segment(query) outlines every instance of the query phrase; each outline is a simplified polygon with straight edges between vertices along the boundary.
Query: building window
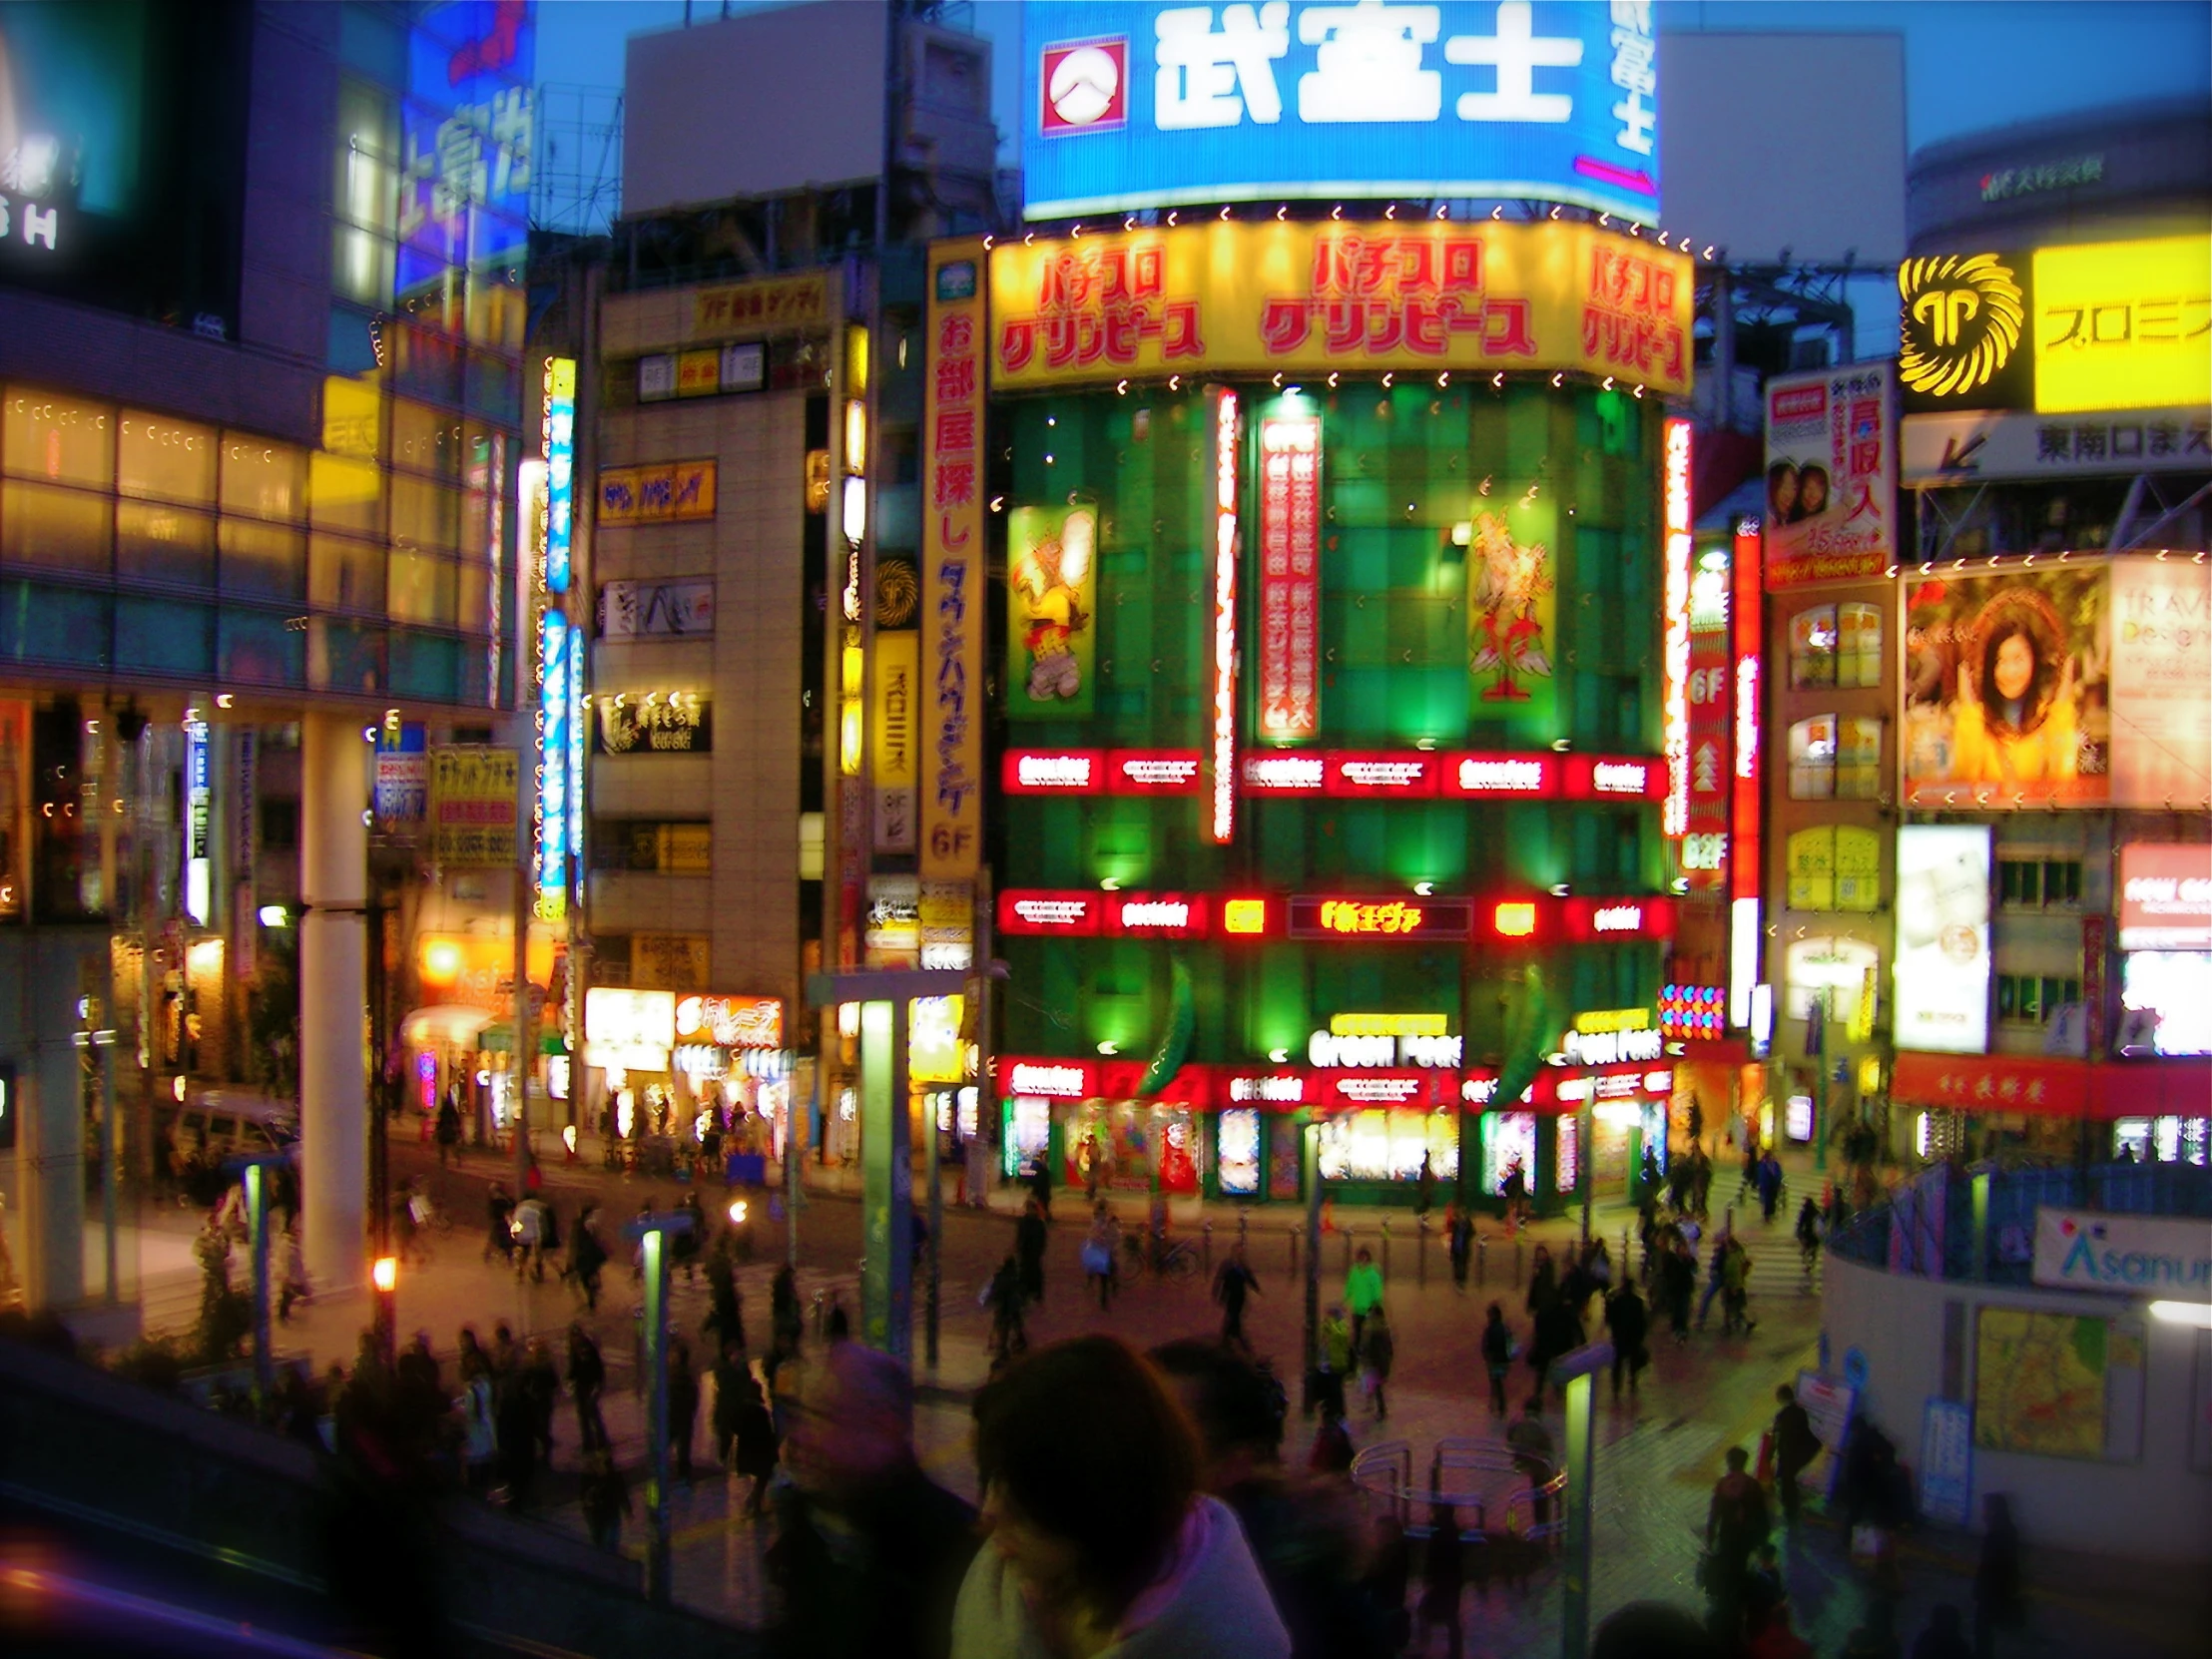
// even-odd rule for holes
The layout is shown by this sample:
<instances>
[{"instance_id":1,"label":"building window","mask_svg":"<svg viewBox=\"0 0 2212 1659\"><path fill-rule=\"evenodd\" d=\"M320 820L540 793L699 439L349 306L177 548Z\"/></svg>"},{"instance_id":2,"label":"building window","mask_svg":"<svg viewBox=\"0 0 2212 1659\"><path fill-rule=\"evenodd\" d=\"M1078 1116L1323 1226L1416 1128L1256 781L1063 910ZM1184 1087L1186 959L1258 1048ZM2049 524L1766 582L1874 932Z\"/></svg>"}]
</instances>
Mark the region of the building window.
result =
<instances>
[{"instance_id":1,"label":"building window","mask_svg":"<svg viewBox=\"0 0 2212 1659\"><path fill-rule=\"evenodd\" d=\"M2082 864L2076 859L1999 858L1998 868L2000 904L2009 908L2044 908L2079 904Z\"/></svg>"},{"instance_id":2,"label":"building window","mask_svg":"<svg viewBox=\"0 0 2212 1659\"><path fill-rule=\"evenodd\" d=\"M712 828L707 822L684 822L607 820L593 823L589 842L592 866L600 870L696 874L711 871Z\"/></svg>"},{"instance_id":3,"label":"building window","mask_svg":"<svg viewBox=\"0 0 2212 1659\"><path fill-rule=\"evenodd\" d=\"M261 844L266 850L286 851L295 849L298 841L298 802L292 799L265 798L260 804Z\"/></svg>"},{"instance_id":4,"label":"building window","mask_svg":"<svg viewBox=\"0 0 2212 1659\"><path fill-rule=\"evenodd\" d=\"M1837 630L1838 623L1836 606L1823 606L1798 613L1791 618L1789 656L1791 688L1797 690L1833 687L1836 683Z\"/></svg>"},{"instance_id":5,"label":"building window","mask_svg":"<svg viewBox=\"0 0 2212 1659\"><path fill-rule=\"evenodd\" d=\"M1884 627L1881 609L1871 603L1816 607L1792 616L1790 631L1790 682L1793 690L1877 688L1881 684Z\"/></svg>"},{"instance_id":6,"label":"building window","mask_svg":"<svg viewBox=\"0 0 2212 1659\"><path fill-rule=\"evenodd\" d=\"M2042 1025L2054 1018L2061 1006L2080 1001L2081 988L2080 979L2051 976L2000 974L1996 975L1997 1013L2000 1022L2027 1025Z\"/></svg>"},{"instance_id":7,"label":"building window","mask_svg":"<svg viewBox=\"0 0 2212 1659\"><path fill-rule=\"evenodd\" d=\"M1879 798L1882 760L1882 721L1873 718L1820 715L1792 724L1789 733L1789 787L1792 800L1856 799L1871 800Z\"/></svg>"}]
</instances>

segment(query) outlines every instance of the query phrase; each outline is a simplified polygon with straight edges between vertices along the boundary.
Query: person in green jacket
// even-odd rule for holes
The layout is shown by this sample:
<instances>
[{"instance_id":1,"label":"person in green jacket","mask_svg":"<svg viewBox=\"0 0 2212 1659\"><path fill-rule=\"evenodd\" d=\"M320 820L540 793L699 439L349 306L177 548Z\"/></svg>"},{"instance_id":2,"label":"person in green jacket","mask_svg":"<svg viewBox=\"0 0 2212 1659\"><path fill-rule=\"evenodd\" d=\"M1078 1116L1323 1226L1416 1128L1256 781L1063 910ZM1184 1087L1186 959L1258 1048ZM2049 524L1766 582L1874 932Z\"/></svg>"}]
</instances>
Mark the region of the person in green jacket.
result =
<instances>
[{"instance_id":1,"label":"person in green jacket","mask_svg":"<svg viewBox=\"0 0 2212 1659\"><path fill-rule=\"evenodd\" d=\"M1352 1319L1351 1335L1354 1351L1358 1351L1368 1315L1382 1302L1384 1290L1382 1277L1370 1249L1363 1247L1358 1250L1353 1266L1348 1271L1345 1290L1345 1302Z\"/></svg>"}]
</instances>

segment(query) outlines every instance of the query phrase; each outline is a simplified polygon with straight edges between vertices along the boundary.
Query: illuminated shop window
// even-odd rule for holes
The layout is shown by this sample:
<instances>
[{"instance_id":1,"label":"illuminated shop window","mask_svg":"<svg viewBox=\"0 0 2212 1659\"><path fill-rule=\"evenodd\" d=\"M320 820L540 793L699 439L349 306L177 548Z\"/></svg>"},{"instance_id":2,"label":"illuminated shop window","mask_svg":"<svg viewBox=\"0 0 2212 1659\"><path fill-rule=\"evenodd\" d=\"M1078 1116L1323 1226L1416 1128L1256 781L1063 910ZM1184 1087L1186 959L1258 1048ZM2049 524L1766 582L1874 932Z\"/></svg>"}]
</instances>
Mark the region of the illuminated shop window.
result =
<instances>
[{"instance_id":1,"label":"illuminated shop window","mask_svg":"<svg viewBox=\"0 0 2212 1659\"><path fill-rule=\"evenodd\" d=\"M1882 721L1874 718L1819 715L1793 724L1789 731L1789 783L1792 800L1854 799L1873 800L1881 794Z\"/></svg>"}]
</instances>

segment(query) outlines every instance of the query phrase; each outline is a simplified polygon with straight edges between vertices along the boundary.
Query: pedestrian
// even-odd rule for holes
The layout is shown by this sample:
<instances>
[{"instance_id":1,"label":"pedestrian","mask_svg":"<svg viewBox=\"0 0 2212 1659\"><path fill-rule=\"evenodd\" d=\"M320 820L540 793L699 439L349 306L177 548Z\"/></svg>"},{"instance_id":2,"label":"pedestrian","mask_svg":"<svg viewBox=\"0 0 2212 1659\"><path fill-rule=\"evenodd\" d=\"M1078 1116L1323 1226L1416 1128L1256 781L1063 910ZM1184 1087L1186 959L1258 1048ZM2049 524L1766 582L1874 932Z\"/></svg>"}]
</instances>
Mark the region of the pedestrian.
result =
<instances>
[{"instance_id":1,"label":"pedestrian","mask_svg":"<svg viewBox=\"0 0 2212 1659\"><path fill-rule=\"evenodd\" d=\"M1556 1266L1548 1247L1538 1244L1531 1257L1531 1277L1524 1301L1525 1312L1533 1318L1545 1304L1560 1294Z\"/></svg>"},{"instance_id":2,"label":"pedestrian","mask_svg":"<svg viewBox=\"0 0 2212 1659\"><path fill-rule=\"evenodd\" d=\"M1352 1371L1355 1350L1351 1328L1341 1307L1332 1305L1326 1312L1317 1334L1318 1353L1315 1358L1313 1386L1310 1391L1316 1406L1325 1413L1333 1405L1340 1419L1346 1412L1345 1381Z\"/></svg>"},{"instance_id":3,"label":"pedestrian","mask_svg":"<svg viewBox=\"0 0 2212 1659\"><path fill-rule=\"evenodd\" d=\"M1649 1362L1647 1343L1649 1321L1647 1308L1633 1281L1628 1281L1604 1303L1604 1319L1614 1354L1611 1370L1612 1396L1617 1401L1620 1397L1623 1372L1625 1368L1631 1396L1637 1394L1641 1372Z\"/></svg>"},{"instance_id":4,"label":"pedestrian","mask_svg":"<svg viewBox=\"0 0 2212 1659\"><path fill-rule=\"evenodd\" d=\"M1308 1458L1308 1470L1313 1473L1328 1476L1348 1475L1353 1465L1355 1450L1340 1401L1336 1398L1325 1399L1320 1408L1320 1419Z\"/></svg>"},{"instance_id":5,"label":"pedestrian","mask_svg":"<svg viewBox=\"0 0 2212 1659\"><path fill-rule=\"evenodd\" d=\"M1358 1351L1366 1319L1370 1311L1382 1302L1384 1292L1383 1279L1370 1249L1363 1246L1358 1249L1352 1267L1348 1270L1345 1288L1345 1304L1350 1313L1353 1351Z\"/></svg>"},{"instance_id":6,"label":"pedestrian","mask_svg":"<svg viewBox=\"0 0 2212 1659\"><path fill-rule=\"evenodd\" d=\"M490 1185L486 1199L486 1239L482 1258L487 1264L496 1256L503 1262L511 1262L514 1246L511 1224L517 1205L501 1181L495 1179Z\"/></svg>"},{"instance_id":7,"label":"pedestrian","mask_svg":"<svg viewBox=\"0 0 2212 1659\"><path fill-rule=\"evenodd\" d=\"M2021 1541L2006 1494L1992 1492L1984 1497L1984 1533L1973 1585L1973 1638L1976 1659L1990 1659L1996 1649L1996 1632L2017 1630L2025 1624L2025 1607L2022 1592Z\"/></svg>"},{"instance_id":8,"label":"pedestrian","mask_svg":"<svg viewBox=\"0 0 2212 1659\"><path fill-rule=\"evenodd\" d=\"M1673 1337L1678 1346L1689 1341L1691 1307L1694 1297L1697 1271L1695 1258L1688 1242L1678 1236L1671 1251L1661 1261L1662 1287Z\"/></svg>"},{"instance_id":9,"label":"pedestrian","mask_svg":"<svg viewBox=\"0 0 2212 1659\"><path fill-rule=\"evenodd\" d=\"M1455 1290L1461 1294L1465 1292L1475 1230L1470 1213L1455 1202L1447 1212L1445 1227L1449 1257Z\"/></svg>"},{"instance_id":10,"label":"pedestrian","mask_svg":"<svg viewBox=\"0 0 2212 1659\"><path fill-rule=\"evenodd\" d=\"M1536 1375L1539 1389L1550 1378L1550 1369L1554 1363L1584 1345L1585 1333L1579 1313L1565 1296L1555 1296L1537 1312L1529 1362Z\"/></svg>"},{"instance_id":11,"label":"pedestrian","mask_svg":"<svg viewBox=\"0 0 2212 1659\"><path fill-rule=\"evenodd\" d=\"M457 1161L461 1138L461 1121L458 1103L459 1083L450 1084L437 1112L433 1137L438 1150L439 1167L446 1167L449 1161Z\"/></svg>"},{"instance_id":12,"label":"pedestrian","mask_svg":"<svg viewBox=\"0 0 2212 1659\"><path fill-rule=\"evenodd\" d=\"M742 1371L735 1383L734 1430L735 1472L752 1480L745 1512L757 1519L763 1516L777 1462L778 1438L772 1416L755 1379Z\"/></svg>"},{"instance_id":13,"label":"pedestrian","mask_svg":"<svg viewBox=\"0 0 2212 1659\"><path fill-rule=\"evenodd\" d=\"M1786 1530L1794 1534L1798 1526L1801 1496L1798 1478L1822 1448L1806 1407L1797 1400L1793 1386L1781 1383L1774 1393L1779 1405L1771 1427L1776 1488Z\"/></svg>"},{"instance_id":14,"label":"pedestrian","mask_svg":"<svg viewBox=\"0 0 2212 1659\"><path fill-rule=\"evenodd\" d=\"M1360 1357L1363 1391L1379 1423L1387 1419L1386 1383L1394 1362L1394 1338L1382 1304L1379 1302L1369 1312L1360 1345Z\"/></svg>"},{"instance_id":15,"label":"pedestrian","mask_svg":"<svg viewBox=\"0 0 2212 1659\"><path fill-rule=\"evenodd\" d=\"M461 1390L452 1403L461 1424L461 1453L464 1481L469 1490L481 1494L487 1492L492 1484L498 1447L492 1382L489 1366L479 1349L464 1355L461 1371Z\"/></svg>"},{"instance_id":16,"label":"pedestrian","mask_svg":"<svg viewBox=\"0 0 2212 1659\"><path fill-rule=\"evenodd\" d=\"M532 1507L536 1493L538 1426L534 1398L524 1384L519 1364L505 1376L495 1376L493 1395L498 1474L507 1502L518 1510Z\"/></svg>"},{"instance_id":17,"label":"pedestrian","mask_svg":"<svg viewBox=\"0 0 2212 1659\"><path fill-rule=\"evenodd\" d=\"M1262 1290L1259 1281L1248 1263L1245 1245L1240 1241L1233 1246L1216 1274L1213 1294L1223 1311L1222 1342L1235 1347L1246 1347L1243 1323L1247 1297Z\"/></svg>"},{"instance_id":18,"label":"pedestrian","mask_svg":"<svg viewBox=\"0 0 2212 1659\"><path fill-rule=\"evenodd\" d=\"M559 1374L546 1344L541 1338L531 1338L528 1343L524 1360L517 1380L518 1385L530 1402L531 1431L541 1460L550 1466L554 1445L553 1422L560 1389Z\"/></svg>"},{"instance_id":19,"label":"pedestrian","mask_svg":"<svg viewBox=\"0 0 2212 1659\"><path fill-rule=\"evenodd\" d=\"M1541 1418L1542 1395L1540 1389L1528 1395L1520 1415L1506 1428L1506 1443L1515 1469L1527 1479L1531 1495L1532 1522L1546 1524L1550 1518L1550 1498L1544 1489L1556 1474L1554 1443Z\"/></svg>"},{"instance_id":20,"label":"pedestrian","mask_svg":"<svg viewBox=\"0 0 2212 1659\"><path fill-rule=\"evenodd\" d=\"M1647 1143L1642 1150L1637 1187L1637 1198L1640 1205L1651 1202L1661 1190L1663 1181L1662 1171L1653 1146Z\"/></svg>"},{"instance_id":21,"label":"pedestrian","mask_svg":"<svg viewBox=\"0 0 2212 1659\"><path fill-rule=\"evenodd\" d=\"M1499 1303L1491 1302L1488 1306L1486 1321L1480 1340L1480 1351L1489 1382L1491 1410L1494 1417L1503 1418L1508 1414L1506 1380L1517 1346L1504 1320Z\"/></svg>"},{"instance_id":22,"label":"pedestrian","mask_svg":"<svg viewBox=\"0 0 2212 1659\"><path fill-rule=\"evenodd\" d=\"M1528 1219L1529 1199L1527 1175L1521 1161L1516 1157L1508 1165L1499 1183L1499 1195L1503 1203L1507 1234L1516 1234Z\"/></svg>"},{"instance_id":23,"label":"pedestrian","mask_svg":"<svg viewBox=\"0 0 2212 1659\"><path fill-rule=\"evenodd\" d=\"M1709 1217L1709 1195L1713 1177L1711 1160L1701 1143L1692 1148L1692 1207L1700 1218Z\"/></svg>"},{"instance_id":24,"label":"pedestrian","mask_svg":"<svg viewBox=\"0 0 2212 1659\"><path fill-rule=\"evenodd\" d=\"M1691 1613L1679 1607L1660 1602L1644 1601L1627 1604L1607 1616L1592 1634L1588 1659L1723 1659L1711 1635Z\"/></svg>"},{"instance_id":25,"label":"pedestrian","mask_svg":"<svg viewBox=\"0 0 2212 1659\"><path fill-rule=\"evenodd\" d=\"M1754 1176L1764 1222L1771 1225L1774 1220L1781 1198L1784 1182L1784 1171L1771 1149L1762 1155Z\"/></svg>"},{"instance_id":26,"label":"pedestrian","mask_svg":"<svg viewBox=\"0 0 2212 1659\"><path fill-rule=\"evenodd\" d=\"M1447 1659L1462 1659L1464 1640L1460 1608L1464 1578L1463 1545L1454 1505L1440 1496L1431 1502L1429 1534L1423 1555L1420 1596L1415 1617L1415 1629L1425 1652L1430 1630L1440 1625L1445 1633Z\"/></svg>"},{"instance_id":27,"label":"pedestrian","mask_svg":"<svg viewBox=\"0 0 2212 1659\"><path fill-rule=\"evenodd\" d=\"M1424 1219L1432 1208L1436 1184L1436 1180L1430 1152L1424 1148L1415 1179L1415 1208L1416 1220Z\"/></svg>"},{"instance_id":28,"label":"pedestrian","mask_svg":"<svg viewBox=\"0 0 2212 1659\"><path fill-rule=\"evenodd\" d=\"M1740 1242L1730 1235L1722 1262L1723 1334L1749 1336L1759 1323L1748 1315L1749 1274L1753 1262Z\"/></svg>"},{"instance_id":29,"label":"pedestrian","mask_svg":"<svg viewBox=\"0 0 2212 1659\"><path fill-rule=\"evenodd\" d=\"M595 1547L610 1552L618 1551L623 1517L631 1512L633 1506L627 1482L615 1466L611 1449L599 1445L586 1454L580 1490L580 1501L590 1538Z\"/></svg>"},{"instance_id":30,"label":"pedestrian","mask_svg":"<svg viewBox=\"0 0 2212 1659\"><path fill-rule=\"evenodd\" d=\"M689 1345L682 1337L671 1337L667 1352L667 1431L675 1473L687 1486L694 1483L693 1446L701 1393L700 1381L693 1370Z\"/></svg>"},{"instance_id":31,"label":"pedestrian","mask_svg":"<svg viewBox=\"0 0 2212 1659\"><path fill-rule=\"evenodd\" d=\"M982 1305L993 1315L989 1346L993 1375L1027 1347L1023 1312L1024 1298L1016 1257L1008 1255L982 1293Z\"/></svg>"},{"instance_id":32,"label":"pedestrian","mask_svg":"<svg viewBox=\"0 0 2212 1659\"><path fill-rule=\"evenodd\" d=\"M772 1346L782 1345L795 1355L801 1346L804 1329L804 1318L797 1287L795 1270L788 1262L778 1270L771 1284Z\"/></svg>"},{"instance_id":33,"label":"pedestrian","mask_svg":"<svg viewBox=\"0 0 2212 1659\"><path fill-rule=\"evenodd\" d=\"M528 1194L515 1205L510 1225L513 1267L518 1281L527 1273L535 1283L542 1283L544 1276L544 1258L548 1243L550 1212L544 1200L535 1194Z\"/></svg>"},{"instance_id":34,"label":"pedestrian","mask_svg":"<svg viewBox=\"0 0 2212 1659\"><path fill-rule=\"evenodd\" d=\"M309 1298L310 1292L303 1254L302 1227L295 1209L286 1224L277 1244L279 1282L277 1316L279 1323L288 1323L289 1314L295 1304Z\"/></svg>"},{"instance_id":35,"label":"pedestrian","mask_svg":"<svg viewBox=\"0 0 2212 1659\"><path fill-rule=\"evenodd\" d=\"M989 1545L977 1554L958 1595L952 1634L953 1659L986 1659L1048 1651L1140 1655L1206 1655L1210 1659L1289 1659L1290 1639L1233 1510L1198 1487L1199 1451L1191 1426L1155 1370L1117 1338L1095 1335L1058 1343L1029 1356L976 1397L976 1457ZM1070 1437L1068 1422L1083 1422L1089 1432Z\"/></svg>"},{"instance_id":36,"label":"pedestrian","mask_svg":"<svg viewBox=\"0 0 2212 1659\"><path fill-rule=\"evenodd\" d=\"M1038 1207L1040 1215L1047 1224L1051 1221L1052 1178L1048 1156L1041 1152L1034 1160L1028 1183L1031 1195Z\"/></svg>"},{"instance_id":37,"label":"pedestrian","mask_svg":"<svg viewBox=\"0 0 2212 1659\"><path fill-rule=\"evenodd\" d=\"M1732 1446L1725 1453L1726 1472L1716 1483L1710 1500L1704 1535L1707 1548L1705 1589L1714 1614L1713 1628L1718 1639L1731 1646L1740 1640L1747 1570L1752 1551L1768 1537L1771 1527L1764 1491L1748 1471L1749 1454L1742 1446Z\"/></svg>"},{"instance_id":38,"label":"pedestrian","mask_svg":"<svg viewBox=\"0 0 2212 1659\"><path fill-rule=\"evenodd\" d=\"M1808 1195L1801 1204L1795 1226L1795 1234L1801 1253L1801 1263L1804 1275L1809 1281L1817 1266L1822 1242L1822 1223L1819 1208L1814 1198Z\"/></svg>"},{"instance_id":39,"label":"pedestrian","mask_svg":"<svg viewBox=\"0 0 2212 1659\"><path fill-rule=\"evenodd\" d=\"M1715 1237L1712 1252L1708 1262L1705 1289L1698 1302L1695 1324L1697 1330L1705 1329L1711 1305L1721 1294L1732 1237L1731 1233L1724 1231Z\"/></svg>"},{"instance_id":40,"label":"pedestrian","mask_svg":"<svg viewBox=\"0 0 2212 1659\"><path fill-rule=\"evenodd\" d=\"M568 1331L567 1378L573 1398L579 1428L579 1448L582 1452L611 1445L599 1403L606 1382L605 1364L599 1348L580 1323L572 1323Z\"/></svg>"},{"instance_id":41,"label":"pedestrian","mask_svg":"<svg viewBox=\"0 0 2212 1659\"><path fill-rule=\"evenodd\" d=\"M598 1211L596 1204L587 1204L578 1216L570 1236L570 1253L567 1274L584 1300L587 1312L595 1313L603 1269L609 1256L596 1227Z\"/></svg>"},{"instance_id":42,"label":"pedestrian","mask_svg":"<svg viewBox=\"0 0 2212 1659\"><path fill-rule=\"evenodd\" d=\"M1024 1301L1041 1305L1044 1299L1044 1261L1047 1243L1047 1232L1043 1209L1033 1196L1025 1204L1015 1229L1015 1256L1021 1295Z\"/></svg>"},{"instance_id":43,"label":"pedestrian","mask_svg":"<svg viewBox=\"0 0 2212 1659\"><path fill-rule=\"evenodd\" d=\"M1932 1609L1929 1623L1911 1649L1911 1659L1975 1659L1974 1650L1963 1629L1961 1611L1955 1603L1939 1603Z\"/></svg>"},{"instance_id":44,"label":"pedestrian","mask_svg":"<svg viewBox=\"0 0 2212 1659\"><path fill-rule=\"evenodd\" d=\"M912 1442L913 1386L909 1375L886 1356L849 1343L826 1349L819 1358L790 1360L778 1374L777 1388L791 1408L782 1451L785 1475L772 1494L779 1525L765 1565L782 1607L770 1650L818 1659L943 1659L950 1652L954 1602L976 1547L972 1509L921 1473Z\"/></svg>"},{"instance_id":45,"label":"pedestrian","mask_svg":"<svg viewBox=\"0 0 2212 1659\"><path fill-rule=\"evenodd\" d=\"M1121 1229L1118 1219L1103 1201L1094 1203L1092 1224L1081 1253L1081 1261L1088 1282L1095 1287L1099 1309L1103 1312L1110 1311L1113 1297L1119 1287L1119 1263L1121 1252Z\"/></svg>"}]
</instances>

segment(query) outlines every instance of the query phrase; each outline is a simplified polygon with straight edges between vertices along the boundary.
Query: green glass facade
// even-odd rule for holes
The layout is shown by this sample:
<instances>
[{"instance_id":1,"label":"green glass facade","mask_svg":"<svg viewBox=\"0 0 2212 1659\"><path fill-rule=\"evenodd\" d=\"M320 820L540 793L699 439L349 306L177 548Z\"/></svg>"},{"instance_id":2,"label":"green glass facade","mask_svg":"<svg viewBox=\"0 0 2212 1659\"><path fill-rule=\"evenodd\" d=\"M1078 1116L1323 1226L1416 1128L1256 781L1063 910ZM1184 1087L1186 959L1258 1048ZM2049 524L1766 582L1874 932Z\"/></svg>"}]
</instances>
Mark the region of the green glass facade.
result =
<instances>
[{"instance_id":1,"label":"green glass facade","mask_svg":"<svg viewBox=\"0 0 2212 1659\"><path fill-rule=\"evenodd\" d=\"M1654 756L1660 751L1660 404L1588 385L1407 383L1241 387L1238 750L1257 751L1258 588L1258 433L1270 415L1320 416L1318 731L1298 747L1320 751L1549 752L1563 739L1575 752ZM1207 939L1004 937L997 948L1012 968L999 1043L1006 1055L1147 1060L1170 1038L1177 1014L1171 960L1188 963L1193 1001L1185 1065L1268 1068L1271 1052L1303 1066L1310 1035L1349 1011L1442 1014L1469 1068L1495 1067L1514 1039L1506 977L1539 963L1552 1035L1576 1011L1651 1005L1662 978L1662 943L1430 943L1285 939L1278 911L1267 939L1224 937L1218 901L1232 894L1408 896L1423 882L1438 896L1542 895L1561 882L1587 894L1660 894L1669 874L1656 803L1238 797L1231 843L1213 844L1209 797L1006 794L995 803L993 859L999 888L1163 891L1210 895L1216 921ZM1001 399L993 410L993 439L1011 461L1001 525L1031 509L1096 508L1094 568L1087 612L1086 715L1032 716L1017 619L1001 679L1007 751L1209 750L1213 691L1214 405L1205 384ZM1483 652L1519 616L1513 692ZM1490 558L1518 556L1520 585L1502 606ZM1021 547L1013 548L1008 603L1023 607ZM1470 1193L1482 1168L1471 1141L1461 1142ZM1268 1111L1266 1162L1289 1117ZM1214 1186L1212 1131L1201 1162Z\"/></svg>"}]
</instances>

